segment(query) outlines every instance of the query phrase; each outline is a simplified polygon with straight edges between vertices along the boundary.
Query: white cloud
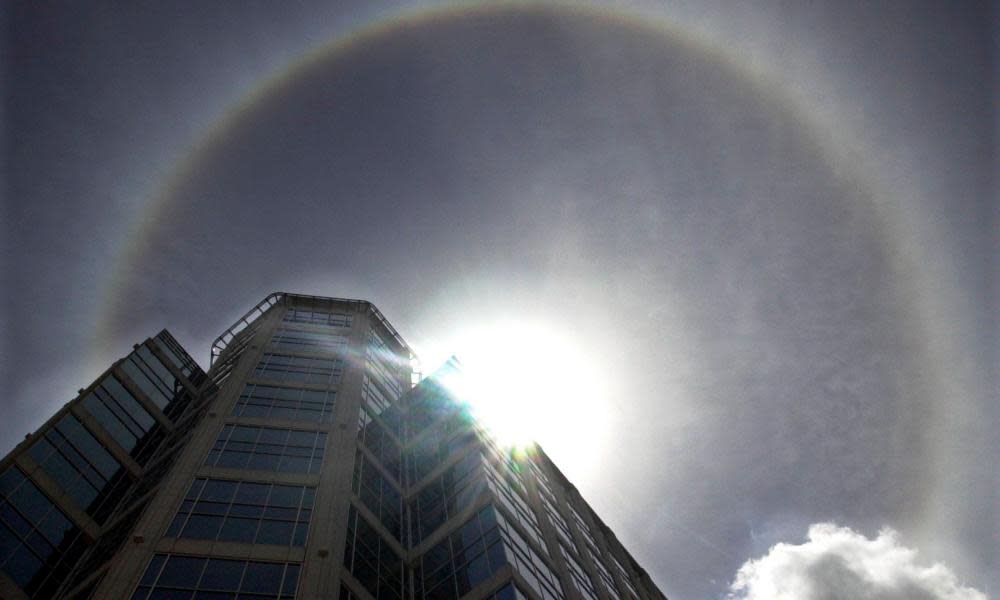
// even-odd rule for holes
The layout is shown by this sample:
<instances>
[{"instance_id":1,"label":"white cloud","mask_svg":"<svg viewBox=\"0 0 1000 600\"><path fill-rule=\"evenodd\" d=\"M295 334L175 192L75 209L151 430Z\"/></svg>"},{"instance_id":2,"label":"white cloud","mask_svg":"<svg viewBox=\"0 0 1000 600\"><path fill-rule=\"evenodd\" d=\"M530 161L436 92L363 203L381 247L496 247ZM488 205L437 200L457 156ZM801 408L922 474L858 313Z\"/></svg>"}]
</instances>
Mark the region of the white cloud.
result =
<instances>
[{"instance_id":1,"label":"white cloud","mask_svg":"<svg viewBox=\"0 0 1000 600\"><path fill-rule=\"evenodd\" d=\"M810 525L807 541L800 545L781 543L774 545L764 557L746 562L739 570L727 596L731 600L987 600L986 595L974 589L962 586L949 568L940 563L927 567L916 565L916 551L900 545L896 532L885 528L872 540L850 529L827 523Z\"/></svg>"}]
</instances>

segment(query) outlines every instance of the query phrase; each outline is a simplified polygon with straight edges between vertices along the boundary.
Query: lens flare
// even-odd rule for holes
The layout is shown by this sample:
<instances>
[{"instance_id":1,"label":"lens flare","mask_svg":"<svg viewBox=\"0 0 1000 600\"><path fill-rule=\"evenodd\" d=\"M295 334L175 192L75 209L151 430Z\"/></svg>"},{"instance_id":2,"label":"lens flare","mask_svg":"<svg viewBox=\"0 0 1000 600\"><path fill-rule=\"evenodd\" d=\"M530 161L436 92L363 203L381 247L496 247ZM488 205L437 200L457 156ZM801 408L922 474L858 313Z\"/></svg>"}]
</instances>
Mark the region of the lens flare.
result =
<instances>
[{"instance_id":1,"label":"lens flare","mask_svg":"<svg viewBox=\"0 0 1000 600\"><path fill-rule=\"evenodd\" d=\"M607 422L600 378L595 376L596 369L578 341L556 332L543 324L509 320L503 320L467 330L451 342L462 370L447 374L442 381L482 425L490 431L499 444L516 452L530 450L536 442L550 451L556 450L583 458L599 448L598 441Z\"/></svg>"}]
</instances>

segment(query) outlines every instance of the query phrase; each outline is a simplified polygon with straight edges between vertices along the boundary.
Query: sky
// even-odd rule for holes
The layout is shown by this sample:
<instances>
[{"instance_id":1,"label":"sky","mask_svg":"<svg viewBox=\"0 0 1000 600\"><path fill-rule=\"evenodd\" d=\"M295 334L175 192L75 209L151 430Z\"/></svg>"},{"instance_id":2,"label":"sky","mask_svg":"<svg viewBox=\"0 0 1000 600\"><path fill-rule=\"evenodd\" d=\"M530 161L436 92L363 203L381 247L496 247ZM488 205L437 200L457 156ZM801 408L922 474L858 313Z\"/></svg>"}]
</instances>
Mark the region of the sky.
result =
<instances>
[{"instance_id":1,"label":"sky","mask_svg":"<svg viewBox=\"0 0 1000 600\"><path fill-rule=\"evenodd\" d=\"M266 294L276 290L372 300L432 369L472 333L499 323L534 323L582 358L552 375L564 408L538 440L670 598L976 599L1000 594L998 488L997 223L997 9L984 1L653 2L473 4L377 1L303 2L122 3L12 3L4 8L2 267L0 448L9 449L136 343L166 326L204 366L211 340ZM582 393L601 419L581 417L575 400Z\"/></svg>"}]
</instances>

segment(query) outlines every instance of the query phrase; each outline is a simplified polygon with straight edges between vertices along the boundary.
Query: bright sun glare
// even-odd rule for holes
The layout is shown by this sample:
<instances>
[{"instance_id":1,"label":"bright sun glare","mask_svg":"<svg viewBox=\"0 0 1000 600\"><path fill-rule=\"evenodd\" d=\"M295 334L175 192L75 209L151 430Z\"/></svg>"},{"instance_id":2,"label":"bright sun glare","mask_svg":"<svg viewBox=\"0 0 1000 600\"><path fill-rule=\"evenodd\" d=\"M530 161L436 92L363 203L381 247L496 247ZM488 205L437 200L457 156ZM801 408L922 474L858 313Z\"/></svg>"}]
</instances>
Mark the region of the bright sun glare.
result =
<instances>
[{"instance_id":1,"label":"bright sun glare","mask_svg":"<svg viewBox=\"0 0 1000 600\"><path fill-rule=\"evenodd\" d=\"M450 351L462 364L462 375L447 378L445 383L462 401L467 402L473 415L490 430L501 444L516 449L525 447L536 441L549 452L584 460L598 450L607 420L600 373L577 340L558 333L542 324L519 321L498 321L493 323L469 329L450 342Z\"/></svg>"}]
</instances>

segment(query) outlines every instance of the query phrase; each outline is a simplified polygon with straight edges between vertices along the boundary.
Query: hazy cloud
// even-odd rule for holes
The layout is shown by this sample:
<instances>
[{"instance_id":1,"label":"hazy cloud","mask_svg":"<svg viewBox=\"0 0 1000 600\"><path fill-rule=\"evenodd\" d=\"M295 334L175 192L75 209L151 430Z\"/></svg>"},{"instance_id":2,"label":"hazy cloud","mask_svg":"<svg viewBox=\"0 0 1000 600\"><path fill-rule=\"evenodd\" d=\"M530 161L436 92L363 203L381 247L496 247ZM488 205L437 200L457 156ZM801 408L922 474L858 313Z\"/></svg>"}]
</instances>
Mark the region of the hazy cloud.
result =
<instances>
[{"instance_id":1,"label":"hazy cloud","mask_svg":"<svg viewBox=\"0 0 1000 600\"><path fill-rule=\"evenodd\" d=\"M732 600L986 600L986 595L974 589L962 586L949 568L939 562L928 567L916 564L917 551L900 545L897 533L891 529L884 529L872 540L848 528L828 523L818 523L810 526L807 541L799 545L778 543L761 559L747 561L738 571L728 597Z\"/></svg>"}]
</instances>

